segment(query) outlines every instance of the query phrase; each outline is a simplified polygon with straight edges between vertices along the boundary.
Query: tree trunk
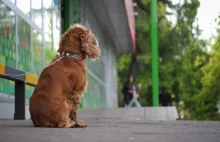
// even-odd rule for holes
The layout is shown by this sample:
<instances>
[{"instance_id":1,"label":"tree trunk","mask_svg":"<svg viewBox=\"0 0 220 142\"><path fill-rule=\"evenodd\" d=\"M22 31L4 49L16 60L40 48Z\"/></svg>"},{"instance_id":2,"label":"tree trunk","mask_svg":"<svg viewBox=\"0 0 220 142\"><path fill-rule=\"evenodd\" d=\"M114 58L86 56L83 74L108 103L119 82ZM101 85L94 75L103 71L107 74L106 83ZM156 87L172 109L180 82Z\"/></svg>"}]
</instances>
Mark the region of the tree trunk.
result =
<instances>
[{"instance_id":1,"label":"tree trunk","mask_svg":"<svg viewBox=\"0 0 220 142\"><path fill-rule=\"evenodd\" d=\"M137 58L137 54L136 53L132 53L130 67L129 74L132 74L134 77L135 79L136 73L136 68Z\"/></svg>"}]
</instances>

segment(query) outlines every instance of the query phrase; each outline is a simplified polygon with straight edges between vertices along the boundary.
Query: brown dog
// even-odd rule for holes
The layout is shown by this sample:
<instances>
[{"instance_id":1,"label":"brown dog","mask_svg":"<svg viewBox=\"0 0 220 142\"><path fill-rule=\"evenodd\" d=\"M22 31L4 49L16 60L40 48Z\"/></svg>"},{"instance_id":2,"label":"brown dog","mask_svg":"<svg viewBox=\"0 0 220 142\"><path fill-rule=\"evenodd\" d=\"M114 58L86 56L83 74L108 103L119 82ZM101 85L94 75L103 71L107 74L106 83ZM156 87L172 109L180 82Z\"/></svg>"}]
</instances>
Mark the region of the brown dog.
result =
<instances>
[{"instance_id":1,"label":"brown dog","mask_svg":"<svg viewBox=\"0 0 220 142\"><path fill-rule=\"evenodd\" d=\"M80 25L73 25L68 31L64 33L61 39L58 51L61 55L61 56L57 55L57 57L51 63L55 63L42 71L37 85L30 99L30 107L29 109L34 126L39 127L57 127L61 128L80 127L85 127L87 123L79 121L78 114L78 106L80 102L82 95L86 88L87 81L85 63L84 65L84 60L86 57L93 58L99 57L101 53L96 39L93 33L88 29ZM62 56L62 59L58 61Z\"/></svg>"}]
</instances>

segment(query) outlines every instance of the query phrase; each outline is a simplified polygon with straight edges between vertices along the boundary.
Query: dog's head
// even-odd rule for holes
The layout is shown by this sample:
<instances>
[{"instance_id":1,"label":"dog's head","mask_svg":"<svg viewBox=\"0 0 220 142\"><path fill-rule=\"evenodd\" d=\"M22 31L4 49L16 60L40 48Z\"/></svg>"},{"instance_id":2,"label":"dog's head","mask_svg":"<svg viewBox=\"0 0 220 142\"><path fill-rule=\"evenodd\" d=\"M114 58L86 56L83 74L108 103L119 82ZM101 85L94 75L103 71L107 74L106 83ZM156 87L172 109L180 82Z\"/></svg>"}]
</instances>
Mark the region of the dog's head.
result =
<instances>
[{"instance_id":1,"label":"dog's head","mask_svg":"<svg viewBox=\"0 0 220 142\"><path fill-rule=\"evenodd\" d=\"M74 53L79 54L84 58L86 58L86 56L89 58L95 58L100 56L101 55L101 51L99 48L97 40L95 36L91 31L90 29L87 29L81 25L75 24L67 31L63 34L60 43L60 47L58 50L59 53L61 53L65 51Z\"/></svg>"}]
</instances>

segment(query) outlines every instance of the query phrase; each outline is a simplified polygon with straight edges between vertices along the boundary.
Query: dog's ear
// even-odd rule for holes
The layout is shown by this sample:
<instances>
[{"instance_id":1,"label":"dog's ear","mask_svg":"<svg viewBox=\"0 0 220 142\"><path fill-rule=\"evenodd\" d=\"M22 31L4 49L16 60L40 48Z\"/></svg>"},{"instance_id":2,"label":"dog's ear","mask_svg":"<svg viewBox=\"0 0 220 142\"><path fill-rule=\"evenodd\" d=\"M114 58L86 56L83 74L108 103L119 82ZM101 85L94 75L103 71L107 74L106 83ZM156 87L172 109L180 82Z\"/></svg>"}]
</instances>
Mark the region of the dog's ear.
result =
<instances>
[{"instance_id":1,"label":"dog's ear","mask_svg":"<svg viewBox=\"0 0 220 142\"><path fill-rule=\"evenodd\" d=\"M81 50L86 53L86 55L90 58L95 58L100 56L101 54L101 52L99 48L97 40L95 36L91 31L90 29L87 29L84 33L80 35L81 43Z\"/></svg>"},{"instance_id":2,"label":"dog's ear","mask_svg":"<svg viewBox=\"0 0 220 142\"><path fill-rule=\"evenodd\" d=\"M85 52L88 50L91 38L91 34L92 34L90 29L88 29L81 25L77 24L76 24L71 27L72 31L71 29L71 34L75 36L74 37L78 38L80 42L81 50Z\"/></svg>"},{"instance_id":3,"label":"dog's ear","mask_svg":"<svg viewBox=\"0 0 220 142\"><path fill-rule=\"evenodd\" d=\"M91 32L88 28L87 30L82 33L81 33L80 37L81 43L81 50L85 52L88 51L89 47L89 45L91 38Z\"/></svg>"}]
</instances>

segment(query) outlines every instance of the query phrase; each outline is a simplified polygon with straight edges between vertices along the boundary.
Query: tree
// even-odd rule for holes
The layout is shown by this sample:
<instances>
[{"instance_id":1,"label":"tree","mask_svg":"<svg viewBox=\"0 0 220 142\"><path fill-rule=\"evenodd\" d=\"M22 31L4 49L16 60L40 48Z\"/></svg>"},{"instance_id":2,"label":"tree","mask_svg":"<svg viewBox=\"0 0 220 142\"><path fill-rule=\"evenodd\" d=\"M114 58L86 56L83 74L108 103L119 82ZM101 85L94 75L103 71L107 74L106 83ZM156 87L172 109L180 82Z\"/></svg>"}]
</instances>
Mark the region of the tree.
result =
<instances>
[{"instance_id":1,"label":"tree","mask_svg":"<svg viewBox=\"0 0 220 142\"><path fill-rule=\"evenodd\" d=\"M171 73L177 76L176 69L171 67L176 63L175 57L181 56L182 50L187 46L185 43L191 39L193 39L191 35L190 30L193 26L192 25L196 15L197 7L199 6L199 2L194 0L190 3L191 2L185 2L182 6L181 4L173 5L170 0L158 0L158 34L159 50L160 64L159 68L160 86L165 86L169 89L178 84L178 80L174 76L170 76ZM152 86L151 73L151 63L150 24L150 0L136 0L138 6L137 8L138 16L136 20L137 45L138 49L137 56L136 75L136 81L139 87L140 100L143 105L148 105L148 106L152 104L151 99L152 92L151 91ZM179 13L177 21L178 21L176 25L174 25L167 19L167 15L173 14L166 11L168 7L176 11L176 13ZM188 22L183 25L182 23L182 19L188 19ZM125 57L123 56L119 57L119 66L121 61L126 61L120 59ZM122 71L124 74L128 74L130 72ZM120 77L120 81L124 80L122 75ZM193 8L194 10L189 11L190 8ZM121 70L119 70L119 76L120 74ZM128 64L125 66L129 66L129 61ZM186 12L192 12L189 14ZM184 40L182 38L184 36ZM182 45L183 40L184 42Z\"/></svg>"},{"instance_id":2,"label":"tree","mask_svg":"<svg viewBox=\"0 0 220 142\"><path fill-rule=\"evenodd\" d=\"M218 111L217 104L220 99L220 90L219 86L220 82L220 71L219 73L220 67L220 62L219 64L220 56L220 15L217 29L217 35L216 42L211 46L211 50L210 57L208 62L202 69L203 76L201 80L203 87L201 90L201 91L196 97L197 102L196 103L196 108L194 112L195 117L196 119L209 120L220 120L220 115L216 112Z\"/></svg>"}]
</instances>

